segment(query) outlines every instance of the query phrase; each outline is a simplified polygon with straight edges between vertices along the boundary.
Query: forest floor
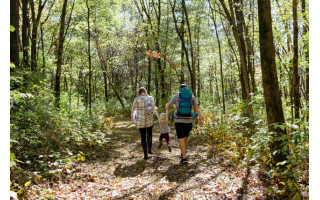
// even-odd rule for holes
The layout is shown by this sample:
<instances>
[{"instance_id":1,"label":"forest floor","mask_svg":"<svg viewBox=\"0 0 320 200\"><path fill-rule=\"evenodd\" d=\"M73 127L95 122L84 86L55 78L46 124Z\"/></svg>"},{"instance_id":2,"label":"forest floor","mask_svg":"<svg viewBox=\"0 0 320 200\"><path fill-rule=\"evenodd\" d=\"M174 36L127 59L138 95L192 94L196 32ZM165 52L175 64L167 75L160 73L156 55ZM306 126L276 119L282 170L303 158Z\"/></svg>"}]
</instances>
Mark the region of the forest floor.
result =
<instances>
[{"instance_id":1,"label":"forest floor","mask_svg":"<svg viewBox=\"0 0 320 200\"><path fill-rule=\"evenodd\" d=\"M266 181L261 178L256 167L247 167L240 162L236 164L220 156L216 156L209 159L207 155L209 147L205 144L196 136L191 133L189 145L187 149L189 164L180 164L180 152L177 139L175 134L175 130L172 126L170 136L172 148L172 152L168 152L167 146L164 141L161 149L157 148L159 144L158 137L159 137L158 126L156 122L153 131L153 153L147 161L143 160L143 153L140 141L140 136L135 126L131 123L130 119L116 119L116 125L114 133L109 135L110 139L110 144L101 152L93 152L89 155L86 155L86 161L75 164L76 171L67 175L54 182L48 182L44 181L36 185L32 186L28 193L27 199L138 199L265 199L265 192L267 188Z\"/></svg>"}]
</instances>

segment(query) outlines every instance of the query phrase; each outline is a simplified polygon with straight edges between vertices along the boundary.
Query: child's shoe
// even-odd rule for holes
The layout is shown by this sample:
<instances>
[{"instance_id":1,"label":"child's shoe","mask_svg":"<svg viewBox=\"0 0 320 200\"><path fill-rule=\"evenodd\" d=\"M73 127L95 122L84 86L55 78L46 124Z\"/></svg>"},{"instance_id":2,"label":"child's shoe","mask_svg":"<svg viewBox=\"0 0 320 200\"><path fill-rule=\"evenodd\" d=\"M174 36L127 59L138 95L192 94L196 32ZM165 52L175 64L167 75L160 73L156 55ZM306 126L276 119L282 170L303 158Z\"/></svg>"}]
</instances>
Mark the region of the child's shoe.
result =
<instances>
[{"instance_id":1,"label":"child's shoe","mask_svg":"<svg viewBox=\"0 0 320 200\"><path fill-rule=\"evenodd\" d=\"M188 163L188 159L186 158L182 158L180 162L181 163Z\"/></svg>"},{"instance_id":2,"label":"child's shoe","mask_svg":"<svg viewBox=\"0 0 320 200\"><path fill-rule=\"evenodd\" d=\"M160 143L158 147L158 149L160 149L162 145L162 143Z\"/></svg>"},{"instance_id":3,"label":"child's shoe","mask_svg":"<svg viewBox=\"0 0 320 200\"><path fill-rule=\"evenodd\" d=\"M169 145L168 148L169 152L171 152L171 147Z\"/></svg>"}]
</instances>

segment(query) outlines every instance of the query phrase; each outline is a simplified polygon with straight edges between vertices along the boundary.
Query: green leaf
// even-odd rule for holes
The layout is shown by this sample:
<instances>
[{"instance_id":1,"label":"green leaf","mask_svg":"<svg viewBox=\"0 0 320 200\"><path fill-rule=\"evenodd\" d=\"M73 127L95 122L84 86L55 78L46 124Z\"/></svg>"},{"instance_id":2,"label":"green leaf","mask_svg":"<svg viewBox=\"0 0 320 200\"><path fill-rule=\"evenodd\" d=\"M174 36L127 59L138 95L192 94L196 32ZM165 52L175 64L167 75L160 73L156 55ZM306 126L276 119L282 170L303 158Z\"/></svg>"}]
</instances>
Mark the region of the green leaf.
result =
<instances>
[{"instance_id":1,"label":"green leaf","mask_svg":"<svg viewBox=\"0 0 320 200\"><path fill-rule=\"evenodd\" d=\"M14 161L15 160L15 156L14 153L10 153L10 161Z\"/></svg>"},{"instance_id":2,"label":"green leaf","mask_svg":"<svg viewBox=\"0 0 320 200\"><path fill-rule=\"evenodd\" d=\"M31 181L29 181L25 183L24 186L27 187L30 185L31 185Z\"/></svg>"},{"instance_id":3,"label":"green leaf","mask_svg":"<svg viewBox=\"0 0 320 200\"><path fill-rule=\"evenodd\" d=\"M11 62L10 63L10 68L15 68L15 64Z\"/></svg>"},{"instance_id":4,"label":"green leaf","mask_svg":"<svg viewBox=\"0 0 320 200\"><path fill-rule=\"evenodd\" d=\"M10 32L14 32L15 31L15 27L11 25L10 26Z\"/></svg>"}]
</instances>

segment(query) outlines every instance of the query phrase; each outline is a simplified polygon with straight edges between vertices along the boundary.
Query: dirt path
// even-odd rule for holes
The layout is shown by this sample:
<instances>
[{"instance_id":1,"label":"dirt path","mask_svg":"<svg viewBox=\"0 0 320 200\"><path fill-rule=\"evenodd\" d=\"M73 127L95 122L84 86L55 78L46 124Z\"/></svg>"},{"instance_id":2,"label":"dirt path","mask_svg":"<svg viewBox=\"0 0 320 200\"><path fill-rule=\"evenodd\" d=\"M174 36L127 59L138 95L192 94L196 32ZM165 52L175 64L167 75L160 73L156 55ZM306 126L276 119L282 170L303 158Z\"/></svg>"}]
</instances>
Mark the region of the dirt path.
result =
<instances>
[{"instance_id":1,"label":"dirt path","mask_svg":"<svg viewBox=\"0 0 320 200\"><path fill-rule=\"evenodd\" d=\"M84 163L79 163L77 167L77 172L53 184L47 183L40 184L32 187L32 191L29 192L28 199L143 199L263 199L262 196L264 189L255 169L249 169L240 165L236 166L226 160L219 158L215 158L207 159L207 146L199 141L196 136L191 136L189 146L187 150L189 163L181 165L179 157L180 153L173 126L171 129L170 138L172 145L172 151L170 154L165 144L160 150L157 148L159 135L156 123L153 132L153 150L154 154L146 161L143 160L143 156L139 133L133 124L128 121L117 121L115 133L110 136L110 145L106 148L105 153L99 153L93 152Z\"/></svg>"}]
</instances>

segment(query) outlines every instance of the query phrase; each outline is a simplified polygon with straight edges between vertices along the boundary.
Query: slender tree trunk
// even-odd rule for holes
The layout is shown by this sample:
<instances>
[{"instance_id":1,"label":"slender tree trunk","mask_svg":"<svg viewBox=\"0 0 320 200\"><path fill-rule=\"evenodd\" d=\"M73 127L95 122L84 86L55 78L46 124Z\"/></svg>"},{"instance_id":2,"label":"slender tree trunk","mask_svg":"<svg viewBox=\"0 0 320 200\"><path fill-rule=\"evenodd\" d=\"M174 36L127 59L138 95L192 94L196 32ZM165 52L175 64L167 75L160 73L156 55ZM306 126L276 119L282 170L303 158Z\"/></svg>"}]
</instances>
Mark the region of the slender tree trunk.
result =
<instances>
[{"instance_id":1,"label":"slender tree trunk","mask_svg":"<svg viewBox=\"0 0 320 200\"><path fill-rule=\"evenodd\" d=\"M211 7L210 0L209 2L210 7L211 11L212 16L211 14L211 16L214 23L215 28L215 32L218 44L219 55L220 69L221 88L222 94L223 111L223 114L225 114L225 102L224 85L223 69L222 66L223 66L222 59L221 47L220 40L217 27L216 22L215 16L213 12L213 8Z\"/></svg>"},{"instance_id":2,"label":"slender tree trunk","mask_svg":"<svg viewBox=\"0 0 320 200\"><path fill-rule=\"evenodd\" d=\"M278 123L282 124L285 123L278 81L277 74L275 58L275 50L273 42L272 22L271 15L271 9L270 0L258 0L259 31L261 61L262 79L264 91L266 110L268 126L270 132L275 132L274 138L279 136L286 135L286 131L279 128L275 128L274 124ZM273 152L274 159L276 163L286 160L285 152L282 151L282 141L272 140L271 148L271 152Z\"/></svg>"},{"instance_id":3,"label":"slender tree trunk","mask_svg":"<svg viewBox=\"0 0 320 200\"><path fill-rule=\"evenodd\" d=\"M217 77L216 71L217 73L217 66L215 61L214 64L215 68L214 69L215 79L216 85L215 83L216 87L216 93L217 95L219 105L220 103L219 89Z\"/></svg>"},{"instance_id":4,"label":"slender tree trunk","mask_svg":"<svg viewBox=\"0 0 320 200\"><path fill-rule=\"evenodd\" d=\"M308 107L309 101L309 40L305 40L305 58L307 62L306 73L306 103ZM306 4L305 0L302 0L301 3L302 3L301 8L302 6L302 12L304 21L303 28L303 34L306 35L308 34L308 27L306 23L307 23L306 14L305 12L306 8ZM307 112L306 120L309 121L309 112Z\"/></svg>"},{"instance_id":5,"label":"slender tree trunk","mask_svg":"<svg viewBox=\"0 0 320 200\"><path fill-rule=\"evenodd\" d=\"M240 7L236 6L235 12L237 21L237 30L239 37L239 50L241 61L242 74L244 81L245 90L246 98L246 103L248 107L248 116L252 121L253 119L253 111L251 101L250 91L250 87L249 74L247 69L246 50L243 34L244 20L242 8L241 10ZM240 2L240 0L235 0L235 4L243 6L242 5Z\"/></svg>"},{"instance_id":6,"label":"slender tree trunk","mask_svg":"<svg viewBox=\"0 0 320 200\"><path fill-rule=\"evenodd\" d=\"M182 43L182 46L186 56L186 59L189 72L191 81L191 87L193 92L195 92L196 89L194 77L194 72L191 65L190 64L189 56L188 55L188 51L186 47L184 37L183 39L182 35L179 30L177 24L177 20L175 14L175 12L176 0L174 0L174 5L172 5L171 1L169 1L171 6L172 10L173 17L176 31ZM186 12L185 9L184 12Z\"/></svg>"},{"instance_id":7,"label":"slender tree trunk","mask_svg":"<svg viewBox=\"0 0 320 200\"><path fill-rule=\"evenodd\" d=\"M185 60L185 54L184 54L185 52L183 48L183 42L181 39L181 69L180 67L181 71L181 75L180 84L184 84L185 80L184 74ZM184 17L185 19L184 14L184 10L182 10L182 19L180 28L181 36L183 39L184 37L185 32L184 27L185 22Z\"/></svg>"},{"instance_id":8,"label":"slender tree trunk","mask_svg":"<svg viewBox=\"0 0 320 200\"><path fill-rule=\"evenodd\" d=\"M89 76L89 95L89 111L90 117L92 114L91 108L92 100L92 77L91 54L91 42L90 23L90 8L87 0L86 2L87 10L87 23L88 45L88 52Z\"/></svg>"},{"instance_id":9,"label":"slender tree trunk","mask_svg":"<svg viewBox=\"0 0 320 200\"><path fill-rule=\"evenodd\" d=\"M148 76L147 87L147 91L150 92L151 92L151 57L148 56ZM146 31L147 43L147 48L148 52L150 50L150 46L149 42L148 33L147 29L146 29L145 33Z\"/></svg>"},{"instance_id":10,"label":"slender tree trunk","mask_svg":"<svg viewBox=\"0 0 320 200\"><path fill-rule=\"evenodd\" d=\"M65 19L67 8L67 1L69 0L64 0L63 4L62 13L60 19L60 27L59 38L59 42L57 56L57 67L56 74L54 92L55 90L55 101L56 107L60 108L60 91L61 93L60 86L60 80L61 74L62 68L61 70L62 62L63 49L64 39L65 23Z\"/></svg>"},{"instance_id":11,"label":"slender tree trunk","mask_svg":"<svg viewBox=\"0 0 320 200\"><path fill-rule=\"evenodd\" d=\"M102 73L103 75L104 85L104 89L105 101L108 102L108 88L107 73L107 69L105 67L107 66L102 62L101 64L101 58L100 60ZM97 37L93 37L95 42L99 58L101 57L102 59L102 52L99 45L98 40L98 38ZM96 28L96 32L98 32L97 30Z\"/></svg>"},{"instance_id":12,"label":"slender tree trunk","mask_svg":"<svg viewBox=\"0 0 320 200\"><path fill-rule=\"evenodd\" d=\"M43 59L42 64L42 72L44 76L45 74L45 68L46 64L45 59L44 42L44 41L43 37L44 39L43 28L41 24L40 28L41 34L41 41L42 59Z\"/></svg>"},{"instance_id":13,"label":"slender tree trunk","mask_svg":"<svg viewBox=\"0 0 320 200\"><path fill-rule=\"evenodd\" d=\"M29 67L28 54L29 42L28 31L30 23L29 24L28 9L28 0L22 0L22 22L23 20L22 27L22 42L23 60L23 67L24 69L28 69Z\"/></svg>"},{"instance_id":14,"label":"slender tree trunk","mask_svg":"<svg viewBox=\"0 0 320 200\"><path fill-rule=\"evenodd\" d=\"M183 9L185 14L186 20L188 31L188 35L190 47L191 63L192 72L192 76L191 80L192 90L195 96L199 96L197 95L196 86L196 78L195 61L193 49L192 37L191 33L191 29L189 21L187 9L185 4L185 0L182 0L182 9Z\"/></svg>"},{"instance_id":15,"label":"slender tree trunk","mask_svg":"<svg viewBox=\"0 0 320 200\"><path fill-rule=\"evenodd\" d=\"M243 24L244 22L243 13L241 9L242 3L241 5L240 0L235 0L235 4L233 4L231 0L228 0L229 5L230 9L230 13L228 10L224 1L225 0L219 0L221 4L226 15L227 19L231 25L234 37L236 41L240 58L240 68L241 66L240 72L241 76L240 81L241 79L242 95L243 99L247 105L247 113L245 113L249 118L252 122L253 118L253 111L251 102L250 89L248 70L247 71L246 49L245 44L243 36ZM235 20L233 9L234 6L235 8L236 19ZM237 19L237 23L236 25L236 21Z\"/></svg>"},{"instance_id":16,"label":"slender tree trunk","mask_svg":"<svg viewBox=\"0 0 320 200\"><path fill-rule=\"evenodd\" d=\"M31 45L31 71L37 71L37 48L36 48L38 33L38 27L40 23L40 19L42 11L47 1L45 0L45 1L42 5L42 0L39 1L38 4L38 8L37 17L36 15L34 3L34 0L30 1L32 17L32 26Z\"/></svg>"},{"instance_id":17,"label":"slender tree trunk","mask_svg":"<svg viewBox=\"0 0 320 200\"><path fill-rule=\"evenodd\" d=\"M169 7L167 4L166 23L165 39L164 52L163 69L166 70L167 62L167 49L168 39L169 23ZM171 81L171 76L170 76L171 74L169 76L165 76L170 78L168 79L170 80L166 79L167 80L165 84L165 96L163 97L164 99L166 95L167 96L171 95L168 93L169 89L169 85ZM171 71L170 69L169 73L171 73ZM165 101L165 99L162 100Z\"/></svg>"},{"instance_id":18,"label":"slender tree trunk","mask_svg":"<svg viewBox=\"0 0 320 200\"><path fill-rule=\"evenodd\" d=\"M18 0L10 0L10 25L11 25L15 28L14 32L10 32L10 62L12 62L18 69L19 67L19 28L20 30L19 23L20 16L19 13L19 7L20 1Z\"/></svg>"},{"instance_id":19,"label":"slender tree trunk","mask_svg":"<svg viewBox=\"0 0 320 200\"><path fill-rule=\"evenodd\" d=\"M108 72L108 70L107 59L106 61L102 53L98 42L96 40L96 47L97 49L100 62L101 65L103 70L106 71L106 75L109 83L109 87L111 87L120 103L123 109L125 108L122 100L114 85L112 83L110 76Z\"/></svg>"},{"instance_id":20,"label":"slender tree trunk","mask_svg":"<svg viewBox=\"0 0 320 200\"><path fill-rule=\"evenodd\" d=\"M293 51L294 49L293 56L293 72L294 70L293 77L293 92L294 100L295 114L295 118L298 119L300 118L299 114L300 108L300 94L299 89L300 79L298 69L298 28L297 9L297 0L293 0Z\"/></svg>"}]
</instances>

